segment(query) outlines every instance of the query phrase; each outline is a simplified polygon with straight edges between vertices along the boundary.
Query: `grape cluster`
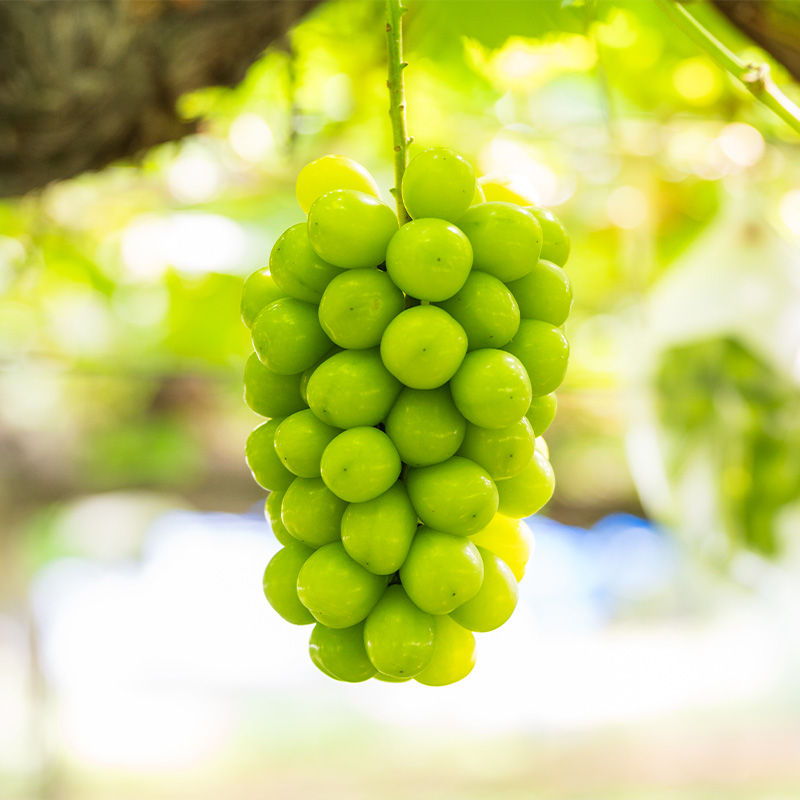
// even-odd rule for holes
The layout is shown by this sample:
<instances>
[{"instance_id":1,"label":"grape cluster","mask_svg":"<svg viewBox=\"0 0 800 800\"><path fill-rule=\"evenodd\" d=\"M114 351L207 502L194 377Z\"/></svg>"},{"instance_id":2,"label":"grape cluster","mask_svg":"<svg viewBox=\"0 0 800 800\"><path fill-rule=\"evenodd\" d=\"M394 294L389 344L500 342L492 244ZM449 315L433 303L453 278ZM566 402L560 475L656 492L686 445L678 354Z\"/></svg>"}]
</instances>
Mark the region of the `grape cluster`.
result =
<instances>
[{"instance_id":1,"label":"grape cluster","mask_svg":"<svg viewBox=\"0 0 800 800\"><path fill-rule=\"evenodd\" d=\"M401 227L393 210L381 201L375 181L361 165L341 156L326 156L306 166L297 177L297 195L308 221L291 227L276 241L267 268L255 271L244 284L241 315L251 329L254 351L245 368L245 400L252 410L267 418L248 438L245 456L257 482L269 491L265 510L282 548L265 568L264 591L272 607L291 624L313 624L309 655L319 669L337 680L357 682L373 678L444 686L464 678L475 664L475 633L495 630L511 616L530 551L529 533L521 519L539 511L553 493L554 479L542 435L556 414L555 390L564 378L570 348L562 329L572 303L572 286L563 269L570 243L561 223L547 210L508 202L503 185L477 181L471 164L449 149L435 148L420 153L409 164L402 180L402 199L412 219Z\"/></svg>"}]
</instances>

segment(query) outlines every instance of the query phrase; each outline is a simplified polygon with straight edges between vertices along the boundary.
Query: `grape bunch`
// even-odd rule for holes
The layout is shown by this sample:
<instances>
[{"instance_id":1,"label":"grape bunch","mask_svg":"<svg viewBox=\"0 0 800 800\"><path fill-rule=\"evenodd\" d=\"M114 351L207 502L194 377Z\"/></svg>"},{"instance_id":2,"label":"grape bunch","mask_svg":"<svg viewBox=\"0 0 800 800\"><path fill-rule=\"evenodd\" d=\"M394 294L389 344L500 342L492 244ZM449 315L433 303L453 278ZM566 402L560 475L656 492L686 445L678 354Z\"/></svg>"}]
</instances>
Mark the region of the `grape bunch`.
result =
<instances>
[{"instance_id":1,"label":"grape bunch","mask_svg":"<svg viewBox=\"0 0 800 800\"><path fill-rule=\"evenodd\" d=\"M268 266L249 275L243 289L242 316L251 331L254 350L245 367L245 400L252 410L268 419L249 435L245 456L256 481L269 491L265 512L282 547L266 568L263 584L268 602L290 624L314 624L309 645L312 662L330 677L347 682L415 680L433 686L454 683L469 674L476 660L474 632L494 631L513 614L530 549L530 534L521 519L537 512L551 497L555 482L542 436L557 411L554 393L566 371L569 347L562 328L572 304L572 286L563 269L570 242L560 222L546 209L507 202L508 188L477 179L470 163L449 149L435 148L420 153L409 163L402 180L402 200L412 220L400 226L395 212L381 200L376 182L360 164L342 156L325 156L305 166L297 178L297 196L308 220L287 229L273 247Z\"/></svg>"}]
</instances>

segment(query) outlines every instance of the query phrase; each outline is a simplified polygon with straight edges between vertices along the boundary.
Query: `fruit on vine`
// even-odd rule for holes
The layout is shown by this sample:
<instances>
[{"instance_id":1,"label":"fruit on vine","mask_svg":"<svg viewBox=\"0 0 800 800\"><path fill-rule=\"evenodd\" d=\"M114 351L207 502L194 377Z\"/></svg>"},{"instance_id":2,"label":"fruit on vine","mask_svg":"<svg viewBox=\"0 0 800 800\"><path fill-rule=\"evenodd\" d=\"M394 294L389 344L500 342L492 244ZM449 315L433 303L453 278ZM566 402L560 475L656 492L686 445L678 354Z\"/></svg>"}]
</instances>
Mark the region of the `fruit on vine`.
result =
<instances>
[{"instance_id":1,"label":"fruit on vine","mask_svg":"<svg viewBox=\"0 0 800 800\"><path fill-rule=\"evenodd\" d=\"M405 171L402 182L402 197L409 214L413 219L428 218L436 218L455 223L472 203L478 189L474 170L467 160L448 148L436 147L423 151L412 159Z\"/></svg>"},{"instance_id":2,"label":"fruit on vine","mask_svg":"<svg viewBox=\"0 0 800 800\"><path fill-rule=\"evenodd\" d=\"M314 201L324 194L334 190L347 189L359 191L380 199L381 195L377 184L371 174L357 161L342 155L331 154L323 156L309 163L300 170L296 182L296 195L303 212L308 213Z\"/></svg>"}]
</instances>

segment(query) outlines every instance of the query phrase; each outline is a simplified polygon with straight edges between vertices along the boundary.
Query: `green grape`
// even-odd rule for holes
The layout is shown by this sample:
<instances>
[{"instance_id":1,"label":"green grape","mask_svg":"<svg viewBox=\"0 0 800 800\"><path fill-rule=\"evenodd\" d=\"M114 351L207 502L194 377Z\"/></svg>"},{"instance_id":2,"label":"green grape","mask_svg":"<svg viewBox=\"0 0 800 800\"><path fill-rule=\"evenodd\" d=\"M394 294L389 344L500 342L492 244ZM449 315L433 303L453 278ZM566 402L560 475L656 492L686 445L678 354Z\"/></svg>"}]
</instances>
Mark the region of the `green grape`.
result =
<instances>
[{"instance_id":1,"label":"green grape","mask_svg":"<svg viewBox=\"0 0 800 800\"><path fill-rule=\"evenodd\" d=\"M513 572L499 557L487 549L478 547L484 567L484 578L478 593L472 598L451 612L450 617L466 629L477 632L488 632L499 628L510 618L518 602L518 586Z\"/></svg>"},{"instance_id":2,"label":"green grape","mask_svg":"<svg viewBox=\"0 0 800 800\"><path fill-rule=\"evenodd\" d=\"M535 445L535 436L529 422L524 416L521 420L503 428L486 429L468 423L463 443L457 454L473 461L486 470L493 480L510 478L522 471L528 464L533 456Z\"/></svg>"},{"instance_id":3,"label":"green grape","mask_svg":"<svg viewBox=\"0 0 800 800\"><path fill-rule=\"evenodd\" d=\"M307 406L307 386L312 374L322 363L330 358L334 355L342 351L341 347L334 345L322 358L310 366L300 374L300 394L305 405Z\"/></svg>"},{"instance_id":4,"label":"green grape","mask_svg":"<svg viewBox=\"0 0 800 800\"><path fill-rule=\"evenodd\" d=\"M297 542L293 542L281 549L269 562L263 575L263 590L268 601L275 611L290 623L301 625L313 623L314 618L298 597L297 584L298 574L305 563L314 551Z\"/></svg>"},{"instance_id":5,"label":"green grape","mask_svg":"<svg viewBox=\"0 0 800 800\"><path fill-rule=\"evenodd\" d=\"M555 417L557 409L557 399L554 393L548 394L532 398L530 407L525 415L528 419L536 436L539 437L547 430Z\"/></svg>"},{"instance_id":6,"label":"green grape","mask_svg":"<svg viewBox=\"0 0 800 800\"><path fill-rule=\"evenodd\" d=\"M539 258L542 241L542 232L538 221L529 211L510 203L492 201L470 207L458 221L458 225L473 245L473 269L492 274L503 282L518 280L534 268Z\"/></svg>"},{"instance_id":7,"label":"green grape","mask_svg":"<svg viewBox=\"0 0 800 800\"><path fill-rule=\"evenodd\" d=\"M497 488L499 496L498 510L503 515L516 518L523 518L533 515L547 503L553 494L555 483L555 478L551 465L542 453L536 450L528 466L519 474L511 478L497 482Z\"/></svg>"},{"instance_id":8,"label":"green grape","mask_svg":"<svg viewBox=\"0 0 800 800\"><path fill-rule=\"evenodd\" d=\"M308 239L308 225L304 222L289 227L277 240L270 254L270 271L275 282L286 294L302 301L319 304L325 289L332 279L344 271L322 260L311 246Z\"/></svg>"},{"instance_id":9,"label":"green grape","mask_svg":"<svg viewBox=\"0 0 800 800\"><path fill-rule=\"evenodd\" d=\"M470 274L461 290L449 299L437 305L452 316L463 327L468 339L468 351L483 348L498 348L509 342L517 331L520 320L520 309L514 296L499 279L484 272L475 271Z\"/></svg>"},{"instance_id":10,"label":"green grape","mask_svg":"<svg viewBox=\"0 0 800 800\"><path fill-rule=\"evenodd\" d=\"M573 301L573 289L568 276L560 267L546 260L540 260L531 272L519 280L509 283L508 287L518 302L521 317L525 319L541 320L556 326L562 325L568 317Z\"/></svg>"},{"instance_id":11,"label":"green grape","mask_svg":"<svg viewBox=\"0 0 800 800\"><path fill-rule=\"evenodd\" d=\"M387 435L375 427L356 427L342 432L326 447L321 460L321 475L327 486L338 496L350 503L367 502L386 492L399 478L402 464L396 449Z\"/></svg>"},{"instance_id":12,"label":"green grape","mask_svg":"<svg viewBox=\"0 0 800 800\"><path fill-rule=\"evenodd\" d=\"M542 321L522 319L516 336L503 349L517 357L524 367L530 380L532 396L537 397L551 393L560 385L565 376L569 357L569 345L565 335L560 329Z\"/></svg>"},{"instance_id":13,"label":"green grape","mask_svg":"<svg viewBox=\"0 0 800 800\"><path fill-rule=\"evenodd\" d=\"M337 189L348 189L362 192L380 199L380 191L373 177L359 162L342 155L329 154L321 157L304 166L299 172L296 182L296 196L303 211L307 214L315 200L324 194Z\"/></svg>"},{"instance_id":14,"label":"green grape","mask_svg":"<svg viewBox=\"0 0 800 800\"><path fill-rule=\"evenodd\" d=\"M282 422L282 418L276 418L267 421L256 427L249 435L246 444L246 461L256 481L265 489L281 491L286 490L293 480L295 476L284 467L274 448L274 435L278 425Z\"/></svg>"},{"instance_id":15,"label":"green grape","mask_svg":"<svg viewBox=\"0 0 800 800\"><path fill-rule=\"evenodd\" d=\"M422 610L430 614L447 614L477 594L483 579L483 564L478 550L466 537L450 535L424 526L417 531L405 562L399 572L402 584L410 599Z\"/></svg>"},{"instance_id":16,"label":"green grape","mask_svg":"<svg viewBox=\"0 0 800 800\"><path fill-rule=\"evenodd\" d=\"M403 389L385 420L385 430L397 449L403 462L413 467L425 466L445 461L456 453L462 442L467 422L454 405L448 385L431 390Z\"/></svg>"},{"instance_id":17,"label":"green grape","mask_svg":"<svg viewBox=\"0 0 800 800\"><path fill-rule=\"evenodd\" d=\"M526 207L530 207L538 198L535 186L524 176L514 172L501 170L493 172L480 178L479 183L484 193L485 201L498 201Z\"/></svg>"},{"instance_id":18,"label":"green grape","mask_svg":"<svg viewBox=\"0 0 800 800\"><path fill-rule=\"evenodd\" d=\"M340 540L340 532L341 520L347 504L330 491L320 478L296 478L286 491L281 508L281 519L288 532L297 540L314 549Z\"/></svg>"},{"instance_id":19,"label":"green grape","mask_svg":"<svg viewBox=\"0 0 800 800\"><path fill-rule=\"evenodd\" d=\"M367 654L364 642L364 621L350 627L336 629L317 623L312 631L309 643L309 653L312 661L322 672L339 681L355 683L366 681L375 675L376 671Z\"/></svg>"},{"instance_id":20,"label":"green grape","mask_svg":"<svg viewBox=\"0 0 800 800\"><path fill-rule=\"evenodd\" d=\"M349 504L341 521L341 536L344 547L352 558L371 572L381 575L390 575L398 570L405 559L417 528L417 515L410 500L404 482L397 482L380 496L366 502Z\"/></svg>"},{"instance_id":21,"label":"green grape","mask_svg":"<svg viewBox=\"0 0 800 800\"><path fill-rule=\"evenodd\" d=\"M537 437L535 441L535 449L542 453L545 458L549 460L549 448L546 442L543 437Z\"/></svg>"},{"instance_id":22,"label":"green grape","mask_svg":"<svg viewBox=\"0 0 800 800\"><path fill-rule=\"evenodd\" d=\"M453 457L446 461L430 466L409 469L405 477L410 499L419 517L425 525L448 534L465 535L475 533L487 525L497 511L498 497L496 488L490 476L476 463L462 457Z\"/></svg>"},{"instance_id":23,"label":"green grape","mask_svg":"<svg viewBox=\"0 0 800 800\"><path fill-rule=\"evenodd\" d=\"M469 206L475 196L477 184L473 168L464 158L450 149L438 147L426 150L414 157L407 166L402 179L402 195L404 204L411 218L439 218L452 222L460 218Z\"/></svg>"},{"instance_id":24,"label":"green grape","mask_svg":"<svg viewBox=\"0 0 800 800\"><path fill-rule=\"evenodd\" d=\"M428 686L442 686L455 683L466 677L472 670L476 662L476 644L474 635L445 615L434 616L434 630L435 644L433 657L427 667L415 677L415 681Z\"/></svg>"},{"instance_id":25,"label":"green grape","mask_svg":"<svg viewBox=\"0 0 800 800\"><path fill-rule=\"evenodd\" d=\"M549 210L534 206L526 206L526 210L530 211L539 221L543 234L543 243L540 258L544 259L562 267L567 262L570 251L570 238L562 223Z\"/></svg>"},{"instance_id":26,"label":"green grape","mask_svg":"<svg viewBox=\"0 0 800 800\"><path fill-rule=\"evenodd\" d=\"M308 218L308 233L310 243L320 257L334 266L347 269L376 267L384 261L387 247L391 238L398 229L398 221L392 209L373 196L354 190L334 190L319 197L311 206Z\"/></svg>"},{"instance_id":27,"label":"green grape","mask_svg":"<svg viewBox=\"0 0 800 800\"><path fill-rule=\"evenodd\" d=\"M320 465L322 454L329 443L334 440L341 430L330 426L321 421L310 409L305 409L286 418L276 429L274 443L276 452L288 470L299 477L308 478L320 477Z\"/></svg>"},{"instance_id":28,"label":"green grape","mask_svg":"<svg viewBox=\"0 0 800 800\"><path fill-rule=\"evenodd\" d=\"M511 570L518 583L524 577L525 569L530 557L532 544L532 535L527 526L522 520L506 517L498 513L487 526L476 534L471 535L470 539L475 545L490 551L499 557Z\"/></svg>"},{"instance_id":29,"label":"green grape","mask_svg":"<svg viewBox=\"0 0 800 800\"><path fill-rule=\"evenodd\" d=\"M385 592L367 618L364 629L364 641L369 659L380 673L397 678L412 677L419 673L430 663L434 650L434 617L420 610L409 598L401 585L391 585Z\"/></svg>"},{"instance_id":30,"label":"green grape","mask_svg":"<svg viewBox=\"0 0 800 800\"><path fill-rule=\"evenodd\" d=\"M394 284L385 272L375 269L366 269L346 272L333 280L326 289L319 307L319 317L323 330L336 344L349 349L364 349L378 346L384 331L393 318L402 312L405 306L403 293Z\"/></svg>"},{"instance_id":31,"label":"green grape","mask_svg":"<svg viewBox=\"0 0 800 800\"><path fill-rule=\"evenodd\" d=\"M312 410L324 423L343 429L376 425L385 418L401 390L401 385L384 366L378 348L366 350L346 350L334 355L319 365L308 380L307 391L307 401Z\"/></svg>"},{"instance_id":32,"label":"green grape","mask_svg":"<svg viewBox=\"0 0 800 800\"><path fill-rule=\"evenodd\" d=\"M274 372L284 375L300 373L324 356L332 344L319 324L317 307L292 297L286 297L269 304L258 314L252 328L253 345L260 361Z\"/></svg>"},{"instance_id":33,"label":"green grape","mask_svg":"<svg viewBox=\"0 0 800 800\"><path fill-rule=\"evenodd\" d=\"M326 544L311 555L300 570L297 580L297 589L300 600L309 610L317 621L331 628L345 628L355 625L365 619L383 594L388 583L388 577L373 575L348 556L341 542Z\"/></svg>"},{"instance_id":34,"label":"green grape","mask_svg":"<svg viewBox=\"0 0 800 800\"><path fill-rule=\"evenodd\" d=\"M282 375L274 372L262 364L254 352L249 357L245 365L244 376L244 399L249 408L262 416L271 418L287 416L305 408L305 403L300 393L300 375Z\"/></svg>"},{"instance_id":35,"label":"green grape","mask_svg":"<svg viewBox=\"0 0 800 800\"><path fill-rule=\"evenodd\" d=\"M421 300L441 301L451 297L463 287L472 267L472 248L468 239L458 228L442 219L422 218L403 225L393 237L389 244L386 255L386 268L391 280L406 293Z\"/></svg>"},{"instance_id":36,"label":"green grape","mask_svg":"<svg viewBox=\"0 0 800 800\"><path fill-rule=\"evenodd\" d=\"M459 369L451 380L450 388L455 405L463 416L474 425L486 428L503 428L521 419L530 406L531 398L531 385L522 361L498 349L483 349L468 353Z\"/></svg>"},{"instance_id":37,"label":"green grape","mask_svg":"<svg viewBox=\"0 0 800 800\"><path fill-rule=\"evenodd\" d=\"M271 491L268 495L265 504L265 516L273 534L280 544L284 546L297 541L286 529L281 520L281 504L286 491Z\"/></svg>"},{"instance_id":38,"label":"green grape","mask_svg":"<svg viewBox=\"0 0 800 800\"><path fill-rule=\"evenodd\" d=\"M433 389L443 385L451 378L461 364L467 349L467 338L462 327L445 312L436 306L427 305L409 308L396 317L385 330L381 343L380 352L383 362L390 373L407 386L417 389Z\"/></svg>"},{"instance_id":39,"label":"green grape","mask_svg":"<svg viewBox=\"0 0 800 800\"><path fill-rule=\"evenodd\" d=\"M269 268L265 267L255 271L246 278L243 285L241 301L241 316L244 323L248 328L252 327L253 322L260 311L271 302L286 296L285 292L277 285L270 273Z\"/></svg>"}]
</instances>

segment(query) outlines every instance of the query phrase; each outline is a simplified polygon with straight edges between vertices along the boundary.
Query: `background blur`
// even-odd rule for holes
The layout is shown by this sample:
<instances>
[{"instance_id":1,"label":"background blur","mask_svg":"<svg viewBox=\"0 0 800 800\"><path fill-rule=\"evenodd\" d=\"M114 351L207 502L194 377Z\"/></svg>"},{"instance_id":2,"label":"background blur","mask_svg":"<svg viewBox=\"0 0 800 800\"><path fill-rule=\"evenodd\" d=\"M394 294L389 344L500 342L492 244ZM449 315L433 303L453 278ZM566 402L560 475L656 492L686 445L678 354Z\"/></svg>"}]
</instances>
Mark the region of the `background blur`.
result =
<instances>
[{"instance_id":1,"label":"background blur","mask_svg":"<svg viewBox=\"0 0 800 800\"><path fill-rule=\"evenodd\" d=\"M348 154L369 167L389 199L391 140L385 84L383 3L328 0L271 43L235 88L202 88L180 96L179 116L199 132L114 165L0 200L0 797L4 800L75 798L458 798L790 800L800 793L800 197L800 138L711 62L651 2L417 1L406 17L408 117L416 148L447 145L469 157L480 174L513 169L569 227L574 247L568 266L577 299L567 329L573 356L548 440L558 482L554 500L531 523L538 542L515 615L502 630L479 637L479 665L466 681L444 689L376 683L348 686L325 679L306 657L308 631L280 621L261 595L261 572L277 546L262 515L263 494L244 466L243 441L258 420L242 403L242 368L251 347L237 307L243 277L266 262L276 236L303 217L294 197L294 177L303 164L328 152ZM800 96L788 73L709 5L692 3L692 11L746 60L767 61L790 96ZM147 21L193 11L199 1L142 2L131 5ZM6 163L7 196L22 193ZM0 102L0 135L13 112ZM69 135L91 137L95 127L85 123Z\"/></svg>"}]
</instances>

